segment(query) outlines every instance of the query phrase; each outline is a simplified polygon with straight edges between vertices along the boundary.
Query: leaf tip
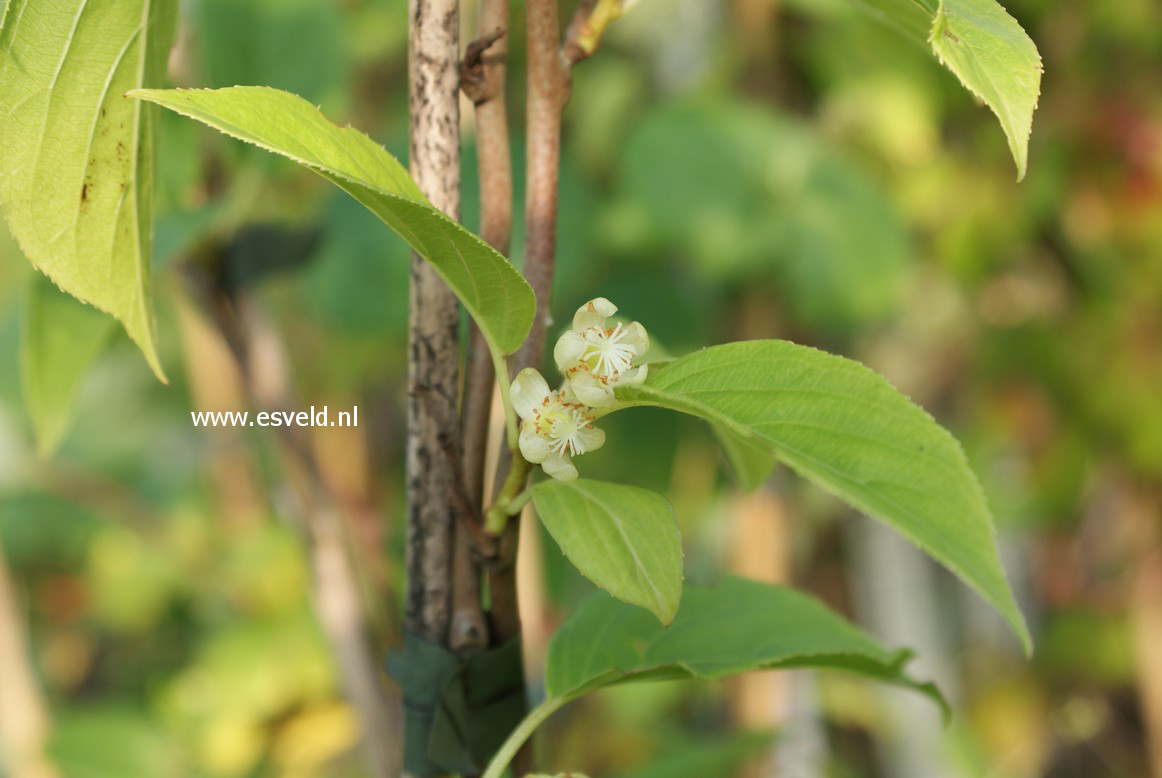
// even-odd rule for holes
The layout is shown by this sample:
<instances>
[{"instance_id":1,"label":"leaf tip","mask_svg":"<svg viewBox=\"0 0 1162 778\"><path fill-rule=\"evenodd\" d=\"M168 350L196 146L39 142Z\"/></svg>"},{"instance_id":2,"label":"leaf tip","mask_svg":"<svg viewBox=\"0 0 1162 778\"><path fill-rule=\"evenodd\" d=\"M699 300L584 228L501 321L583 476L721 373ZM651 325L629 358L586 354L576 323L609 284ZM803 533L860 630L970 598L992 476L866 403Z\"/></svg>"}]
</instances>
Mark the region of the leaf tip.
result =
<instances>
[{"instance_id":1,"label":"leaf tip","mask_svg":"<svg viewBox=\"0 0 1162 778\"><path fill-rule=\"evenodd\" d=\"M1010 589L1010 593L1006 607L1001 607L1001 603L993 603L993 607L997 609L1002 617L1021 646L1025 658L1030 659L1034 652L1034 642L1030 630L1022 612L1013 597Z\"/></svg>"},{"instance_id":2,"label":"leaf tip","mask_svg":"<svg viewBox=\"0 0 1162 778\"><path fill-rule=\"evenodd\" d=\"M651 609L654 614L659 620L663 627L670 627L676 617L680 601L671 607L660 607L657 609Z\"/></svg>"},{"instance_id":3,"label":"leaf tip","mask_svg":"<svg viewBox=\"0 0 1162 778\"><path fill-rule=\"evenodd\" d=\"M169 381L158 354L154 336L151 328L141 333L135 327L131 328L127 322L122 321L123 327L143 356L151 371L161 384L169 387Z\"/></svg>"}]
</instances>

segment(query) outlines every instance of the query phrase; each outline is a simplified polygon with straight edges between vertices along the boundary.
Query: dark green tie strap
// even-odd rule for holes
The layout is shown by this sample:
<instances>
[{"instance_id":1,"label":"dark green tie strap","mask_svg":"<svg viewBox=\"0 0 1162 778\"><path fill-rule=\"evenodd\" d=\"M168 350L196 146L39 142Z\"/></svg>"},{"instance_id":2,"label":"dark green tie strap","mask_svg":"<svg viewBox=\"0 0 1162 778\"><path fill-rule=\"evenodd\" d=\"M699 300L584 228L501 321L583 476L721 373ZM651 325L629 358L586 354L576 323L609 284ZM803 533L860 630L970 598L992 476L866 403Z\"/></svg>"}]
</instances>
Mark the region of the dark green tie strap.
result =
<instances>
[{"instance_id":1,"label":"dark green tie strap","mask_svg":"<svg viewBox=\"0 0 1162 778\"><path fill-rule=\"evenodd\" d=\"M472 774L480 772L491 757L521 720L526 712L520 637L516 637L503 645L463 660L446 648L407 632L403 649L388 657L388 671L404 691L404 769L418 778L447 774Z\"/></svg>"}]
</instances>

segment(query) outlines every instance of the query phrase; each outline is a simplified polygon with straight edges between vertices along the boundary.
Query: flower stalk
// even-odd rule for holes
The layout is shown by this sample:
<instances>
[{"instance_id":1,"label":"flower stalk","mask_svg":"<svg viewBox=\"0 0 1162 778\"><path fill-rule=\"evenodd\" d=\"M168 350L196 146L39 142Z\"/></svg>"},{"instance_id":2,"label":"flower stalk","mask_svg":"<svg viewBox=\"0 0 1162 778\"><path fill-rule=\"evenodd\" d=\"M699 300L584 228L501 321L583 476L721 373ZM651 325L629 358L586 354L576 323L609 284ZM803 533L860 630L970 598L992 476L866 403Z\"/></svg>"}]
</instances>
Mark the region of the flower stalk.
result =
<instances>
[{"instance_id":1,"label":"flower stalk","mask_svg":"<svg viewBox=\"0 0 1162 778\"><path fill-rule=\"evenodd\" d=\"M514 504L522 494L528 475L533 467L517 450L512 457L512 463L505 481L500 490L496 499L485 515L485 530L489 535L498 536L503 533L511 516L518 514L527 500L523 501L514 509Z\"/></svg>"}]
</instances>

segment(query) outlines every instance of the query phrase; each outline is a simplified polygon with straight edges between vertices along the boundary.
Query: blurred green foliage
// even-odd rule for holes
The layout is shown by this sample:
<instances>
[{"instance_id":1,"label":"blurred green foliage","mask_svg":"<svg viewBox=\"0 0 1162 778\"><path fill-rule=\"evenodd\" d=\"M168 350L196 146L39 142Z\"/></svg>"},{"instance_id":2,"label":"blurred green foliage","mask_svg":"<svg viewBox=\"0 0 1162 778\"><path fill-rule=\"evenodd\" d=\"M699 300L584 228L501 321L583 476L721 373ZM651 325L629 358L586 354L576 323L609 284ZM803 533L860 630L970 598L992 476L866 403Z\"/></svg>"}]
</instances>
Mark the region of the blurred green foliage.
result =
<instances>
[{"instance_id":1,"label":"blurred green foliage","mask_svg":"<svg viewBox=\"0 0 1162 778\"><path fill-rule=\"evenodd\" d=\"M594 295L610 297L672 354L730 339L781 337L851 355L880 370L963 439L997 514L1009 563L1040 648L1027 664L950 585L931 586L939 612L919 614L952 635L940 659L956 693L956 726L939 741L945 775L1141 777L1148 774L1143 680L1135 580L1158 541L1162 469L1162 9L1152 0L1095 3L1012 0L1005 4L1038 43L1047 65L1026 182L1015 185L1005 140L992 119L925 53L841 2L645 0L613 28L605 49L578 68L566 118L555 308L558 323ZM382 648L393 643L401 588L406 247L359 207L306 173L183 121L163 118L156 246L160 349L173 385L158 386L120 334L82 384L74 424L51 461L37 458L19 375L21 314L29 271L5 234L0 241L0 539L31 626L31 654L55 720L52 753L67 776L360 776L359 725L340 688L334 660L311 607L309 566L270 441L247 433L225 440L189 425L188 412L205 400L206 371L221 363L182 310L202 310L189 278L219 278L256 257L239 236L254 226L318 240L248 287L284 342L299 403L360 404L359 439L340 442L335 477L379 527L366 580ZM170 78L183 87L262 83L293 90L367 131L401 158L406 150L405 17L403 0L190 0ZM720 776L767 747L768 735L746 736L734 686L675 684L606 691L565 714L542 745L545 767L642 778L675 763ZM668 494L684 532L688 576L704 579L734 556L741 508L717 442L694 421L645 410L608 419L608 445L577 462L587 477L633 481ZM784 506L783 559L794 581L848 613L862 586L845 511L780 471L764 489ZM810 701L826 745L826 776L888 776L883 755L910 728L875 691L824 675ZM548 627L592 589L541 534ZM515 179L523 181L523 17L517 7L510 36ZM468 132L464 159L465 224L477 223L475 157ZM521 262L523 204L518 202L513 261Z\"/></svg>"}]
</instances>

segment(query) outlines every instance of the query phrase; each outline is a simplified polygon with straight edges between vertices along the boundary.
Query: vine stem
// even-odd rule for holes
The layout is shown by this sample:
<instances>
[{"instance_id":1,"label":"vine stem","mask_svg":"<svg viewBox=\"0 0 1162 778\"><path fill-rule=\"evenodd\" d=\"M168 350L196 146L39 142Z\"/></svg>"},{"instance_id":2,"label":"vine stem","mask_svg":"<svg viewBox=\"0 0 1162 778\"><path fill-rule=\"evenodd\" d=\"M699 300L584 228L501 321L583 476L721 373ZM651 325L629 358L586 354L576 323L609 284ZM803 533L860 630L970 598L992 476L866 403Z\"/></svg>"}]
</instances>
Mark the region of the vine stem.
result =
<instances>
[{"instance_id":1,"label":"vine stem","mask_svg":"<svg viewBox=\"0 0 1162 778\"><path fill-rule=\"evenodd\" d=\"M547 699L531 711L525 717L493 757L482 778L503 778L504 773L517 753L538 727L555 712L573 698L567 696Z\"/></svg>"},{"instance_id":2,"label":"vine stem","mask_svg":"<svg viewBox=\"0 0 1162 778\"><path fill-rule=\"evenodd\" d=\"M474 104L478 166L481 237L502 255L509 257L513 209L513 182L507 116L505 81L509 16L508 0L479 0L478 38L469 42L461 68L461 90ZM462 406L463 425L464 475L469 497L478 512L486 501L483 489L494 387L498 381L503 400L507 400L507 367L502 367L505 358L492 350L474 321L470 321L470 338ZM505 408L510 437L516 431Z\"/></svg>"},{"instance_id":3,"label":"vine stem","mask_svg":"<svg viewBox=\"0 0 1162 778\"><path fill-rule=\"evenodd\" d=\"M525 8L527 32L528 87L526 111L526 229L524 274L536 297L536 314L528 337L509 365L495 357L495 370L505 411L508 444L500 459L497 480L504 482L485 518L485 530L499 538L503 559L489 571L493 623L500 636L519 634L520 629L516 590L515 561L519 521L509 520L527 500L524 489L531 466L520 454L518 446L517 421L508 396L508 383L521 368L541 366L550 314L556 237L562 112L571 88L570 68L579 60L562 52L557 0L528 0ZM513 734L486 775L497 778L515 757L518 765L529 761L528 752L520 748L536 726L564 701L553 707L540 706ZM598 0L583 0L576 14L587 20ZM569 37L580 34L581 23L570 26ZM505 0L483 0L502 4Z\"/></svg>"},{"instance_id":4,"label":"vine stem","mask_svg":"<svg viewBox=\"0 0 1162 778\"><path fill-rule=\"evenodd\" d=\"M454 530L453 593L453 622L449 645L463 656L511 638L509 624L519 624L519 614L514 611L491 623L482 606L481 583L484 571L477 555L481 550L464 523L468 520L476 521L485 503L484 480L494 385L499 378L510 444L515 446L515 426L507 394L507 373L503 356L496 353L486 341L476 323L471 321L462 400L462 472L470 516L462 516ZM481 215L480 236L502 255L509 255L512 220L513 186L506 112L505 81L507 46L508 0L479 0L479 36L468 44L461 66L460 89L474 103Z\"/></svg>"},{"instance_id":5,"label":"vine stem","mask_svg":"<svg viewBox=\"0 0 1162 778\"><path fill-rule=\"evenodd\" d=\"M526 139L526 240L524 274L536 297L536 317L528 337L516 356L514 369L518 371L526 367L539 367L543 354L546 330L551 318L551 299L557 226L558 189L562 111L570 92L570 75L559 50L558 0L529 0L526 4L528 83Z\"/></svg>"}]
</instances>

